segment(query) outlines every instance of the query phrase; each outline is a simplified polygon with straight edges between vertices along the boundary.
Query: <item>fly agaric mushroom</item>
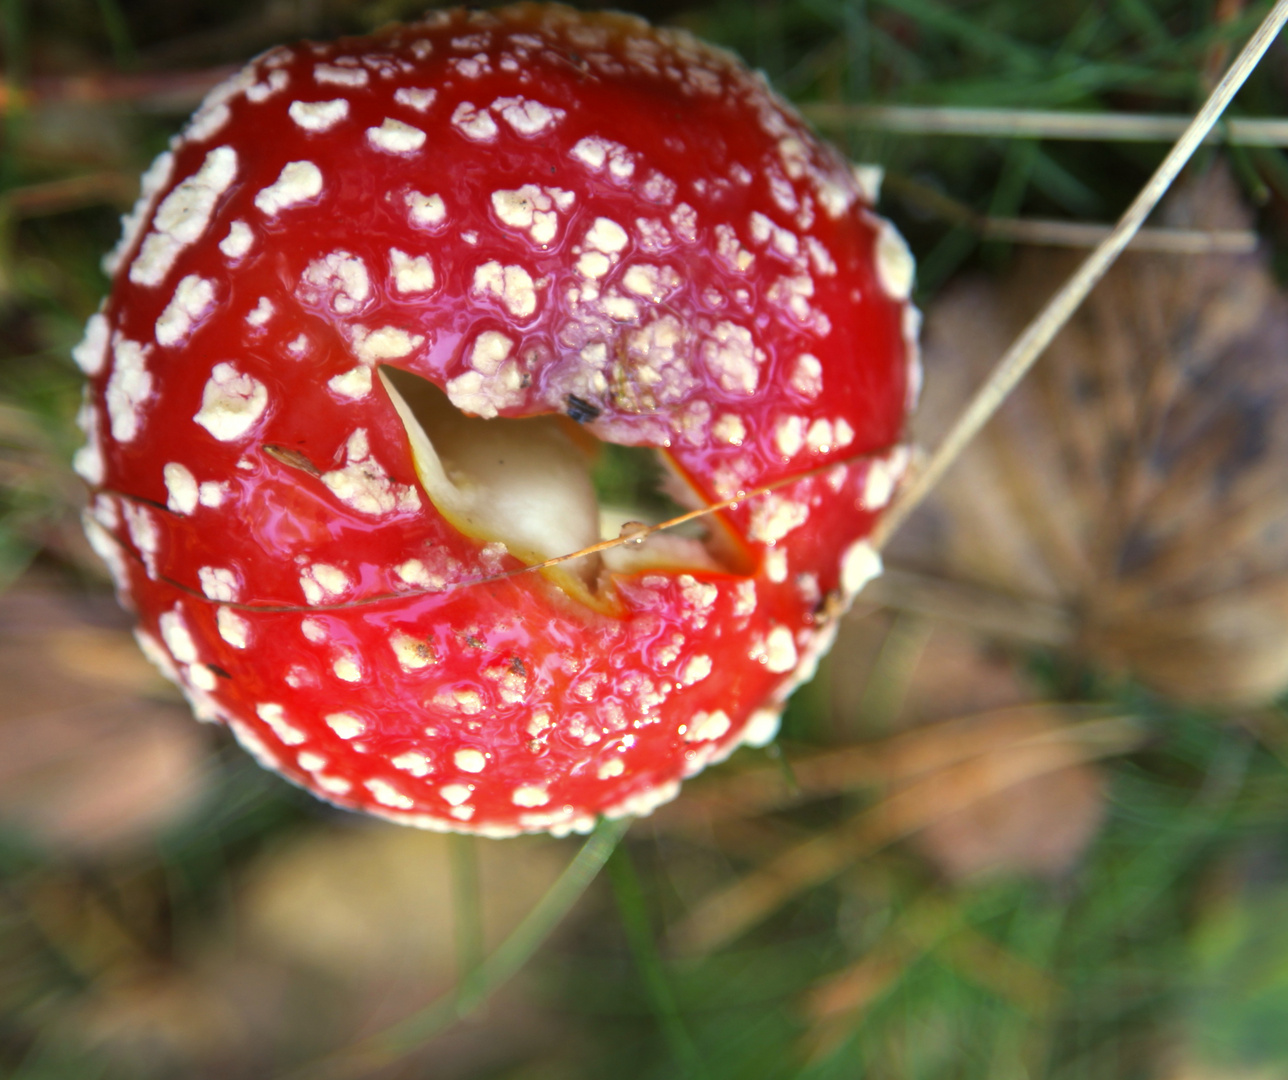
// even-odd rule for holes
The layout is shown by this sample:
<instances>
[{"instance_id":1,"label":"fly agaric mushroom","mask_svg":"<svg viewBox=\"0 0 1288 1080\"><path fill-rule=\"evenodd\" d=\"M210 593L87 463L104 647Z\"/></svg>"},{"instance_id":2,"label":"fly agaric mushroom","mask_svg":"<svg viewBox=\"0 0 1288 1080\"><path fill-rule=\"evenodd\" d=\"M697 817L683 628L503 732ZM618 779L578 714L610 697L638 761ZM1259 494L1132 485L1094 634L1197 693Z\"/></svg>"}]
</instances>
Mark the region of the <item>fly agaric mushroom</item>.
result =
<instances>
[{"instance_id":1,"label":"fly agaric mushroom","mask_svg":"<svg viewBox=\"0 0 1288 1080\"><path fill-rule=\"evenodd\" d=\"M90 379L77 468L93 489L86 530L138 617L141 647L184 690L200 719L222 721L260 762L332 803L412 825L493 835L589 829L597 815L646 814L707 764L773 735L784 700L830 644L838 612L880 564L865 539L907 461L899 439L918 382L910 256L894 229L873 215L861 180L755 76L724 52L625 16L523 4L489 13L455 10L366 38L272 49L214 92L144 177L142 195L108 264L114 287L74 355ZM597 441L655 449L692 506L713 506L705 537L631 534L638 542L536 569L602 539L586 457Z\"/></svg>"}]
</instances>

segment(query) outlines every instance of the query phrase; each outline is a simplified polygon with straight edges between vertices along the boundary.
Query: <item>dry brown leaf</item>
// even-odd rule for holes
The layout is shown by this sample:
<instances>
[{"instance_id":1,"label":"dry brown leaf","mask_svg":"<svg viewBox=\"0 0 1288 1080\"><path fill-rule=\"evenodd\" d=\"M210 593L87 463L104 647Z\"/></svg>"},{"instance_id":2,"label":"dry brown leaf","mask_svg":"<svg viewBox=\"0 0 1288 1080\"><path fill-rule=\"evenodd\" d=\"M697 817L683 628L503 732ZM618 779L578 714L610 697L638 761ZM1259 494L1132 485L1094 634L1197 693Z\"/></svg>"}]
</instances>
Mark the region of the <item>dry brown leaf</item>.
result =
<instances>
[{"instance_id":1,"label":"dry brown leaf","mask_svg":"<svg viewBox=\"0 0 1288 1080\"><path fill-rule=\"evenodd\" d=\"M715 948L741 935L799 893L833 878L854 860L970 808L982 800L1010 792L1018 785L1110 755L1126 752L1140 744L1142 732L1130 719L1115 717L1067 724L1059 706L1033 710L1023 733L1014 731L1019 710L1006 710L994 717L978 716L982 748L970 756L943 755L948 763L916 773L912 780L895 786L882 800L841 825L775 854L759 867L697 904L674 934L679 947L700 952ZM934 745L934 729L920 729L913 756L933 760L939 754ZM1010 734L999 738L999 726Z\"/></svg>"},{"instance_id":2,"label":"dry brown leaf","mask_svg":"<svg viewBox=\"0 0 1288 1080\"><path fill-rule=\"evenodd\" d=\"M704 820L758 814L806 801L867 787L891 787L921 779L998 750L1034 742L1063 741L1086 742L1117 733L1119 720L1101 708L1031 704L998 709L924 726L872 743L794 757L791 764L793 785L789 785L781 767L767 766L718 775L692 786L683 802L661 808L651 820L663 828L686 829L700 828ZM1058 712L1060 725L1052 724L1051 713Z\"/></svg>"},{"instance_id":3,"label":"dry brown leaf","mask_svg":"<svg viewBox=\"0 0 1288 1080\"><path fill-rule=\"evenodd\" d=\"M153 669L143 659L112 602L75 597L32 575L25 582L0 596L0 784L0 820L47 846L100 857L146 840L194 807L207 789L205 766L207 739Z\"/></svg>"},{"instance_id":4,"label":"dry brown leaf","mask_svg":"<svg viewBox=\"0 0 1288 1080\"><path fill-rule=\"evenodd\" d=\"M1103 780L1097 767L1081 763L1017 783L1005 792L989 795L966 808L930 823L914 837L915 847L949 878L964 879L988 875L1028 875L1055 878L1065 875L1080 858L1100 828L1105 813Z\"/></svg>"},{"instance_id":5,"label":"dry brown leaf","mask_svg":"<svg viewBox=\"0 0 1288 1080\"><path fill-rule=\"evenodd\" d=\"M141 967L100 981L62 1022L73 1043L88 1047L137 1076L193 1074L198 1060L208 1068L229 1059L246 1040L246 1027L231 1004L215 989L182 972L173 969L155 970Z\"/></svg>"},{"instance_id":6,"label":"dry brown leaf","mask_svg":"<svg viewBox=\"0 0 1288 1080\"><path fill-rule=\"evenodd\" d=\"M240 919L250 937L266 952L346 981L385 981L410 978L441 988L451 984L456 975L455 928L452 894L451 838L443 835L377 825L341 833L329 832L310 835L269 853L250 876L240 902ZM492 949L531 909L567 865L566 847L543 838L504 844L474 843L479 865L482 925L485 945Z\"/></svg>"},{"instance_id":7,"label":"dry brown leaf","mask_svg":"<svg viewBox=\"0 0 1288 1080\"><path fill-rule=\"evenodd\" d=\"M1268 701L1288 686L1288 426L1282 415L1288 408L1288 299L1273 281L1264 255L1188 257L1125 255L911 526L895 543L891 558L1008 594L1064 607L1078 616L1080 644L1095 661L1126 670L1180 700L1239 706ZM1006 281L966 281L939 297L926 324L927 396L918 425L918 438L933 445L969 391L1071 268L1066 255L1026 253ZM1247 226L1249 218L1228 175L1217 167L1175 196L1166 214L1171 224L1210 228Z\"/></svg>"},{"instance_id":8,"label":"dry brown leaf","mask_svg":"<svg viewBox=\"0 0 1288 1080\"><path fill-rule=\"evenodd\" d=\"M1183 1061L1167 1071L1159 1074L1163 1080L1283 1080L1284 1071L1281 1066L1216 1065L1197 1061Z\"/></svg>"}]
</instances>

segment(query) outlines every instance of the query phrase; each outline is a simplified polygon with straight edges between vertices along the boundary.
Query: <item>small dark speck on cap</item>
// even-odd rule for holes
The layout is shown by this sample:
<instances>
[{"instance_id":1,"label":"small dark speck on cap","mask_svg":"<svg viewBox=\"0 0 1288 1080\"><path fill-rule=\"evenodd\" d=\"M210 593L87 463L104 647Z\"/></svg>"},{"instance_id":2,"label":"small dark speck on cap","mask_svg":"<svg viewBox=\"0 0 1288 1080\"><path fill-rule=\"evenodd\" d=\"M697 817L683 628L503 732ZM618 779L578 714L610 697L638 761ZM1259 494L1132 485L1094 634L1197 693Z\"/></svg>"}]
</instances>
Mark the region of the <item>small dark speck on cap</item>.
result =
<instances>
[{"instance_id":1,"label":"small dark speck on cap","mask_svg":"<svg viewBox=\"0 0 1288 1080\"><path fill-rule=\"evenodd\" d=\"M567 413L570 418L579 423L585 423L597 419L602 412L599 408L577 396L569 394L566 399Z\"/></svg>"}]
</instances>

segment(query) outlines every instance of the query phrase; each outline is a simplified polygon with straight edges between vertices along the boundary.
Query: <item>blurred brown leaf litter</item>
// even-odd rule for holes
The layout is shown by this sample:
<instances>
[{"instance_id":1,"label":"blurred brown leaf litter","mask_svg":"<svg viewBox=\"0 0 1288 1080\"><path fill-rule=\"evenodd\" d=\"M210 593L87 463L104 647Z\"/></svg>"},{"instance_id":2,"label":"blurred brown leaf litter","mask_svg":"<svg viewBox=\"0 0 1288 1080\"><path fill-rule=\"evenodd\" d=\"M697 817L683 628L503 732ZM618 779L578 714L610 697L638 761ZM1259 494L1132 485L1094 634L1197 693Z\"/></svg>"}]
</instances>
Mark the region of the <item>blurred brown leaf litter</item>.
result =
<instances>
[{"instance_id":1,"label":"blurred brown leaf litter","mask_svg":"<svg viewBox=\"0 0 1288 1080\"><path fill-rule=\"evenodd\" d=\"M868 735L897 730L879 741L795 759L792 788L774 768L711 779L658 821L663 827L720 829L721 821L858 790L877 793L877 800L832 829L801 838L782 837L769 856L693 905L673 934L679 947L704 950L732 941L794 897L904 837L950 880L1019 873L1058 878L1073 868L1104 819L1105 782L1093 761L1140 748L1146 733L1129 717L1034 700L1017 667L987 641L998 610L1039 611L1040 643L1059 633L1067 650L1114 673L1133 675L1174 700L1232 708L1267 705L1288 686L1288 577L1288 461L1278 409L1287 409L1288 307L1263 254L1192 259L1133 255L1114 269L1021 390L890 552L894 582L876 593L904 614L859 613L842 635L831 671L832 693ZM921 442L932 445L994 360L1075 264L1065 255L1028 250L1005 279L956 282L931 307L926 332L927 396L916 425ZM909 945L885 944L815 990L808 1005L824 1047L837 1039L824 1033L880 993L908 967ZM1191 228L1246 228L1251 220L1227 171L1215 166L1191 181L1167 205L1166 224ZM974 627L971 590L977 588L982 616Z\"/></svg>"},{"instance_id":2,"label":"blurred brown leaf litter","mask_svg":"<svg viewBox=\"0 0 1288 1080\"><path fill-rule=\"evenodd\" d=\"M1101 817L1101 784L1087 764L1104 756L1124 753L1140 745L1141 733L1124 717L1107 717L1074 725L1065 709L1040 705L919 729L894 742L893 765L904 749L910 775L901 776L898 769L855 769L885 794L836 828L787 845L761 865L695 906L674 934L681 948L707 951L734 940L804 890L825 883L855 862L896 841L917 837L925 853L951 877L1003 871L1058 875L1067 871L1089 842ZM842 790L854 786L852 778L844 777ZM918 768L918 758L929 759L929 767ZM821 755L825 761L846 751Z\"/></svg>"},{"instance_id":3,"label":"blurred brown leaf litter","mask_svg":"<svg viewBox=\"0 0 1288 1080\"><path fill-rule=\"evenodd\" d=\"M0 833L45 853L48 871L12 880L0 905L10 920L16 914L85 986L83 994L43 1003L32 1017L51 1038L93 1051L127 1075L260 1075L252 1063L272 1060L275 1046L291 1041L320 1053L393 1023L450 988L458 975L449 837L364 823L281 838L237 874L215 920L173 941L166 886L150 866L152 844L202 810L211 796L214 744L226 742L221 733L193 722L184 703L138 652L126 616L108 596L70 592L51 574L32 571L0 597ZM564 868L568 846L539 839L478 846L481 944L490 949L519 923ZM473 1032L455 1038L440 1076L465 1076L490 1061L505 1061L546 1047L552 1031L518 995L497 1002L492 1020L509 1028L505 1038ZM28 959L14 953L13 924L0 924L0 1008L11 999ZM302 1008L310 999L330 1021Z\"/></svg>"},{"instance_id":4,"label":"blurred brown leaf litter","mask_svg":"<svg viewBox=\"0 0 1288 1080\"><path fill-rule=\"evenodd\" d=\"M790 781L778 765L736 765L701 779L649 824L655 835L677 834L734 858L733 876L697 875L666 942L682 953L733 943L796 897L847 875L901 842L946 882L968 889L1000 876L1060 880L1073 873L1106 817L1107 781L1099 762L1141 748L1147 729L1115 705L1052 701L1025 668L1023 642L1062 646L1185 700L1259 705L1281 689L1280 638L1252 633L1240 612L1266 605L1286 558L1277 506L1279 440L1273 413L1282 377L1270 363L1288 327L1283 299L1261 258L1129 256L889 556L894 573L847 621L829 670L821 746L789 750ZM239 870L215 920L177 948L149 949L104 899L74 876L55 874L26 893L28 917L89 980L89 990L41 1022L130 1071L245 1075L286 1045L319 1053L382 1028L452 985L457 965L448 842L441 837L349 822L281 837ZM41 568L0 597L0 822L58 857L111 865L202 808L216 733L198 726L136 652L125 620L103 597L83 599ZM824 1061L918 960L931 955L969 981L1043 1016L1063 992L1052 976L962 919L950 897L931 891L800 1000L806 1059ZM1065 256L1026 251L1009 277L957 282L931 308L927 331L928 392L918 435L931 443L948 412L1069 265ZM491 946L533 906L565 862L567 847L540 842L482 845L481 925ZM449 1038L437 1076L474 1076L488 1062L557 1055L538 1006L511 992L484 1022ZM1246 222L1228 178L1214 170L1172 204L1169 215L1200 227ZM836 798L850 806L837 825L801 827L783 814ZM146 924L164 909L152 884L124 900ZM1216 632L1222 612L1253 650L1232 662L1230 635Z\"/></svg>"},{"instance_id":5,"label":"blurred brown leaf litter","mask_svg":"<svg viewBox=\"0 0 1288 1080\"><path fill-rule=\"evenodd\" d=\"M203 762L208 746L202 732L186 720L186 709L138 651L124 615L105 602L94 603L43 586L38 575L32 575L0 596L0 686L5 687L0 712L0 821L48 848L103 858L141 843L200 803L204 791Z\"/></svg>"},{"instance_id":6,"label":"blurred brown leaf litter","mask_svg":"<svg viewBox=\"0 0 1288 1080\"><path fill-rule=\"evenodd\" d=\"M23 984L33 948L51 951L85 989L32 1003L24 1010L49 1038L91 1051L124 1075L252 1076L287 1042L319 1054L390 1024L450 989L458 973L453 931L457 918L448 837L366 823L280 836L229 881L212 920L175 936L169 891L152 862L156 839L207 808L218 732L193 722L185 705L140 655L123 613L107 598L70 594L47 574L30 573L0 599L0 833L45 853L47 869L11 879L0 900L0 1007L9 1007ZM481 944L490 948L518 925L566 863L568 846L539 839L478 846ZM509 1034L469 1032L450 1041L440 1076L468 1076L475 1068L541 1051L553 1035L519 994L496 1002L491 1022L505 1025ZM15 936L15 914L29 931Z\"/></svg>"},{"instance_id":7,"label":"blurred brown leaf litter","mask_svg":"<svg viewBox=\"0 0 1288 1080\"><path fill-rule=\"evenodd\" d=\"M1283 1068L1213 1063L1182 1002L1161 1034L1134 1011L1144 965L1125 942L1123 970L1079 983L1068 959L1013 938L988 904L1022 881L1070 922L1082 889L1112 893L1123 863L1088 881L1100 830L1112 830L1125 798L1119 786L1160 739L1156 724L1116 697L1112 678L1064 686L1040 673L1034 655L1142 680L1166 698L1208 705L1214 730L1231 714L1288 758L1283 715L1264 707L1288 685L1283 391L1285 297L1262 256L1127 256L889 554L890 568L847 621L821 685L803 690L778 761L744 755L688 785L682 798L633 831L632 849L664 859L647 883L663 916L659 947L695 1032L717 1015L718 983L756 985L740 966L760 950L820 954L809 974L785 982L754 1024L784 1017L786 1058L767 1050L740 1069L713 1058L711 1076L814 1075L861 1032L884 1076L1044 1076L1042 1048L1056 1030L1093 1026L1115 1003L1146 1032L1142 1051L1124 1033L1100 1068L1051 1065L1049 1075L1227 1080L1283 1075ZM0 491L22 511L6 520L35 568L0 597L0 1073L13 1063L22 1077L259 1078L318 1060L416 1011L457 979L461 913L450 841L303 807L277 787L276 815L236 844L200 829L232 797L227 764L245 765L218 730L201 727L137 655L124 618L105 595L75 523L81 487L67 468L73 407L0 391ZM46 362L65 397L68 377L52 354L98 299L91 251L60 249L44 225L132 192L149 111L183 111L220 63L341 17L411 14L406 3L284 2L229 11L221 26L152 42L141 71L114 75L66 42L41 54L50 73L4 99L30 111L7 135L24 168L0 206L17 231L0 236L1 337L14 369ZM539 962L477 1016L382 1076L519 1078L680 1075L656 1063L659 1020L645 1009L603 887L568 921ZM959 278L927 303L927 391L916 436L931 446L971 387L1072 266L1073 256L1020 248L1007 272ZM490 948L536 903L573 850L566 843L478 843L479 901L466 920ZM1229 176L1213 167L1171 200L1162 225L1243 230L1253 222ZM946 1019L972 991L1021 1030L1013 1056L953 1061L969 1039ZM1180 939L1235 936L1218 917L1257 874L1240 867L1224 887L1184 896ZM928 981L927 970L949 973L954 991L927 1007L899 995ZM1087 941L1140 935L1110 898L1112 916ZM931 1072L909 1058L918 1039L941 1044L947 1065ZM82 1064L36 1067L43 1046L88 1054ZM1225 968L1211 966L1210 983L1228 998Z\"/></svg>"},{"instance_id":8,"label":"blurred brown leaf litter","mask_svg":"<svg viewBox=\"0 0 1288 1080\"><path fill-rule=\"evenodd\" d=\"M1132 675L1175 700L1236 708L1267 703L1288 688L1288 427L1288 301L1274 280L1265 254L1187 258L1125 254L919 517L892 548L892 561L1062 609L1075 617L1072 646L1091 661ZM1006 281L960 280L937 298L926 326L927 394L916 423L919 439L933 445L965 394L1074 264L1068 256L1025 251ZM1164 214L1167 223L1192 228L1243 228L1252 220L1227 169L1216 164L1172 195Z\"/></svg>"}]
</instances>

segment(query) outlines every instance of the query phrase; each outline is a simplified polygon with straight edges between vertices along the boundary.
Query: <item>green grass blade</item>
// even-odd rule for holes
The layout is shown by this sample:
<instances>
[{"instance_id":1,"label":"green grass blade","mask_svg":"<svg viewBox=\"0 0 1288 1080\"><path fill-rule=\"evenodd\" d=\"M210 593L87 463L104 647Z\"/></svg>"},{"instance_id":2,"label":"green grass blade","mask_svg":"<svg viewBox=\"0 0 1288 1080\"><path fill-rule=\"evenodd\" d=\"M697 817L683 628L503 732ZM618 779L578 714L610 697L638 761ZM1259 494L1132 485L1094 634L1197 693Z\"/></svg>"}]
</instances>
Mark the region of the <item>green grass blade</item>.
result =
<instances>
[{"instance_id":1,"label":"green grass blade","mask_svg":"<svg viewBox=\"0 0 1288 1080\"><path fill-rule=\"evenodd\" d=\"M118 0L97 0L99 11L117 66L123 69L129 69L137 66L137 54L130 33L129 26Z\"/></svg>"},{"instance_id":2,"label":"green grass blade","mask_svg":"<svg viewBox=\"0 0 1288 1080\"><path fill-rule=\"evenodd\" d=\"M460 834L450 834L449 841L453 894L453 917L454 921L458 986L464 989L472 986L484 957L481 892L476 837Z\"/></svg>"},{"instance_id":3,"label":"green grass blade","mask_svg":"<svg viewBox=\"0 0 1288 1080\"><path fill-rule=\"evenodd\" d=\"M570 864L509 937L477 967L468 986L463 986L389 1028L322 1061L284 1074L294 1080L325 1077L329 1080L361 1076L398 1061L479 1008L494 993L509 981L534 955L598 875L634 819L601 820Z\"/></svg>"},{"instance_id":4,"label":"green grass blade","mask_svg":"<svg viewBox=\"0 0 1288 1080\"><path fill-rule=\"evenodd\" d=\"M607 869L629 945L660 1027L674 1057L687 1076L704 1078L708 1075L702 1062L701 1057L684 1023L658 952L643 893L632 861L625 848L619 847L608 862Z\"/></svg>"}]
</instances>

